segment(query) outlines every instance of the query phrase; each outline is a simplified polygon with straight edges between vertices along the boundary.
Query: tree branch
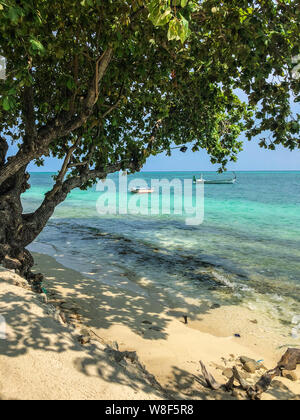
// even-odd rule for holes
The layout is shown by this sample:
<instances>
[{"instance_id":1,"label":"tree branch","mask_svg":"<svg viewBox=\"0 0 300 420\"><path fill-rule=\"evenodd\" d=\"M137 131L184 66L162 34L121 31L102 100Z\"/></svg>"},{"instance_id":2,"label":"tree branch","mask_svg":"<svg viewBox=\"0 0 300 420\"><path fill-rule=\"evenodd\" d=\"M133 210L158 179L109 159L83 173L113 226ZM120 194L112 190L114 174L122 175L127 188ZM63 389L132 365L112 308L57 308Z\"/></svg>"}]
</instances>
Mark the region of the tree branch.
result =
<instances>
[{"instance_id":1,"label":"tree branch","mask_svg":"<svg viewBox=\"0 0 300 420\"><path fill-rule=\"evenodd\" d=\"M121 101L124 89L124 84L123 84L120 90L118 98L116 102L102 115L102 119L106 118L107 114L108 116L112 111L118 107Z\"/></svg>"},{"instance_id":2,"label":"tree branch","mask_svg":"<svg viewBox=\"0 0 300 420\"><path fill-rule=\"evenodd\" d=\"M69 165L69 163L73 153L76 149L80 140L81 139L78 139L73 146L69 149L67 153L63 164L61 170L58 175L56 179L56 183L58 184L62 183L67 172Z\"/></svg>"},{"instance_id":3,"label":"tree branch","mask_svg":"<svg viewBox=\"0 0 300 420\"><path fill-rule=\"evenodd\" d=\"M8 145L5 139L0 136L0 167L4 164L6 156L8 149Z\"/></svg>"},{"instance_id":4,"label":"tree branch","mask_svg":"<svg viewBox=\"0 0 300 420\"><path fill-rule=\"evenodd\" d=\"M95 74L92 80L88 91L84 99L81 112L77 115L75 115L69 112L63 112L47 124L39 129L36 136L39 141L34 143L35 148L31 148L28 152L23 146L16 155L0 169L0 185L7 179L18 171L22 167L26 165L32 160L39 157L48 152L48 147L53 140L66 136L80 127L85 123L93 112L93 108L97 101L99 96L99 92L96 86L99 86L106 72L112 58L113 52L112 48L108 48L97 61Z\"/></svg>"},{"instance_id":5,"label":"tree branch","mask_svg":"<svg viewBox=\"0 0 300 420\"><path fill-rule=\"evenodd\" d=\"M148 145L148 151L150 151L152 150L153 144L156 138L158 130L159 130L162 124L163 120L164 119L159 119L161 120L158 120L152 130Z\"/></svg>"},{"instance_id":6,"label":"tree branch","mask_svg":"<svg viewBox=\"0 0 300 420\"><path fill-rule=\"evenodd\" d=\"M54 212L55 208L66 199L68 195L72 190L81 186L90 180L103 179L110 173L116 172L122 169L123 162L120 162L113 165L110 165L104 168L91 170L87 169L82 171L81 175L74 176L69 178L62 183L56 182L51 190L45 194L45 198L39 208L33 213L23 215L23 231L25 246L31 243L43 229Z\"/></svg>"}]
</instances>

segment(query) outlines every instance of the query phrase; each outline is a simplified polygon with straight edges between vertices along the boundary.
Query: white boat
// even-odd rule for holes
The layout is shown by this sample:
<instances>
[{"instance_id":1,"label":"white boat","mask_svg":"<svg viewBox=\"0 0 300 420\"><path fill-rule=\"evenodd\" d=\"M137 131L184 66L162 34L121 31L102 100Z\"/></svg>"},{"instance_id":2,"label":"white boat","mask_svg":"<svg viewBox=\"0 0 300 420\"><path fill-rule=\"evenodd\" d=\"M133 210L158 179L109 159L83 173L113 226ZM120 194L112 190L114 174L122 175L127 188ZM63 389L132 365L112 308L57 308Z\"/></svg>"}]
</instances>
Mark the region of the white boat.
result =
<instances>
[{"instance_id":1,"label":"white boat","mask_svg":"<svg viewBox=\"0 0 300 420\"><path fill-rule=\"evenodd\" d=\"M234 178L230 179L218 180L208 180L204 179L202 173L200 179L196 179L196 178L194 175L193 182L195 184L201 183L208 184L235 184L237 180L236 174L234 172Z\"/></svg>"},{"instance_id":2,"label":"white boat","mask_svg":"<svg viewBox=\"0 0 300 420\"><path fill-rule=\"evenodd\" d=\"M153 193L154 191L154 189L148 188L135 188L131 190L131 193L136 194L146 194Z\"/></svg>"}]
</instances>

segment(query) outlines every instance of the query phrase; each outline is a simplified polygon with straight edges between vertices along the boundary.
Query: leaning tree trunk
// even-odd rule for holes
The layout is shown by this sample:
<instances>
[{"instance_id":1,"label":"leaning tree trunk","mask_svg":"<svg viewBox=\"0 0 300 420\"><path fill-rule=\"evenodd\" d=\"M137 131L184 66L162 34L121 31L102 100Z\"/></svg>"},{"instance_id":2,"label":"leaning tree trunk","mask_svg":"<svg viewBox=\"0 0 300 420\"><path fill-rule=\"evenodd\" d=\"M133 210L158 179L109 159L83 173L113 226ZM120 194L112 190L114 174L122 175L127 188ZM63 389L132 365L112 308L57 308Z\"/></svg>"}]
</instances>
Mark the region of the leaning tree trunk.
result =
<instances>
[{"instance_id":1,"label":"leaning tree trunk","mask_svg":"<svg viewBox=\"0 0 300 420\"><path fill-rule=\"evenodd\" d=\"M21 200L21 194L25 192L29 187L28 183L29 175L23 167L18 173L7 180L0 186L0 262L4 267L15 270L24 277L30 277L30 271L33 265L33 259L29 252L25 249L26 243L26 235L24 235L24 225L23 210Z\"/></svg>"},{"instance_id":2,"label":"leaning tree trunk","mask_svg":"<svg viewBox=\"0 0 300 420\"><path fill-rule=\"evenodd\" d=\"M23 209L21 201L21 194L31 187L28 185L29 175L24 167L14 176L5 181L0 187L0 264L9 269L13 269L19 274L24 277L33 285L36 290L41 290L42 274L33 274L31 270L34 264L34 259L26 247L34 241L42 231L53 214L57 205L65 200L70 190L80 185L82 178L71 179L63 183L59 178L51 191L48 192L39 208L34 213L23 214ZM84 178L85 182L89 178Z\"/></svg>"},{"instance_id":3,"label":"leaning tree trunk","mask_svg":"<svg viewBox=\"0 0 300 420\"><path fill-rule=\"evenodd\" d=\"M18 173L5 181L0 187L0 264L6 268L14 270L19 274L27 279L38 292L43 277L39 274L34 274L31 272L34 262L33 257L25 247L34 240L38 236L39 232L28 228L26 221L26 216L23 215L23 209L21 201L21 194L25 192L29 187L28 181L30 176L26 171L26 167L23 167Z\"/></svg>"}]
</instances>

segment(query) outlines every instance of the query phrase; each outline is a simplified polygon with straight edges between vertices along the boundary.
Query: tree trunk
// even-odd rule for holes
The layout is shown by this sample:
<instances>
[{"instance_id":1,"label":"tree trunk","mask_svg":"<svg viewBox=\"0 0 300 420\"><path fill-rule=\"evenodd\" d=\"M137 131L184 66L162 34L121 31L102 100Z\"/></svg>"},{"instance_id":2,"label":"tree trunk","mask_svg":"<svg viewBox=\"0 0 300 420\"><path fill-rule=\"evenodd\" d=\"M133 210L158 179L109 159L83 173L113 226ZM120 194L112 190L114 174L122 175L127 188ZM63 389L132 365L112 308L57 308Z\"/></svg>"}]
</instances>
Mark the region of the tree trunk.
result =
<instances>
[{"instance_id":1,"label":"tree trunk","mask_svg":"<svg viewBox=\"0 0 300 420\"><path fill-rule=\"evenodd\" d=\"M42 274L33 274L31 270L34 264L34 259L26 247L34 241L42 231L53 214L57 205L64 201L71 189L80 185L80 177L75 183L70 180L64 183L60 182L56 183L51 191L46 194L43 202L37 210L33 213L27 214L23 214L23 209L21 201L21 194L31 187L28 182L30 176L24 167L16 175L8 179L4 184L0 185L0 218L1 222L0 229L0 264L9 269L13 269L19 274L27 279L38 290L40 290L40 285L43 278Z\"/></svg>"},{"instance_id":2,"label":"tree trunk","mask_svg":"<svg viewBox=\"0 0 300 420\"><path fill-rule=\"evenodd\" d=\"M28 245L26 238L26 225L24 222L23 209L21 201L21 194L29 188L28 180L30 175L26 172L26 167L23 167L18 173L5 181L0 187L0 263L6 268L15 270L17 273L26 278L35 286L41 281L41 275L33 275L31 271L34 261L29 251L24 248Z\"/></svg>"},{"instance_id":3,"label":"tree trunk","mask_svg":"<svg viewBox=\"0 0 300 420\"><path fill-rule=\"evenodd\" d=\"M26 170L27 165L23 166L15 175L10 177L0 185L0 264L9 269L13 269L19 274L24 277L33 285L35 290L41 291L42 274L34 274L31 272L34 262L33 258L26 247L34 241L42 231L53 214L56 207L66 199L71 190L97 178L105 178L108 173L119 171L122 167L122 163L114 164L105 169L107 170L83 168L80 175L63 180L67 167L64 166L55 183L51 191L46 194L42 203L35 212L28 214L23 214L23 209L21 201L21 194L31 187L28 183L30 177ZM3 141L0 145L0 168L4 161L7 148Z\"/></svg>"}]
</instances>

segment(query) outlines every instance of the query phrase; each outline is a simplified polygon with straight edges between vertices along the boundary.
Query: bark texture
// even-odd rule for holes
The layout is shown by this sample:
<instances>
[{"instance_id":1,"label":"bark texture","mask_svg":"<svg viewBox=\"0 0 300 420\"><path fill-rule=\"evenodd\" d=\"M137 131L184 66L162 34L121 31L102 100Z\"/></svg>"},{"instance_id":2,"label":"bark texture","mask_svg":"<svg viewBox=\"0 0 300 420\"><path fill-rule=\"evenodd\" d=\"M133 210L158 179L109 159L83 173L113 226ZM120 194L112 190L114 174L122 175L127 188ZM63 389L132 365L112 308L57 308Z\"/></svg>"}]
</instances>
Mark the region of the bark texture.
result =
<instances>
[{"instance_id":1,"label":"bark texture","mask_svg":"<svg viewBox=\"0 0 300 420\"><path fill-rule=\"evenodd\" d=\"M29 181L29 174L22 167L17 173L0 186L0 260L6 268L17 270L20 275L27 276L33 264L33 260L29 252L25 250L24 244L25 236L23 214L23 210L21 200L21 194L29 188L28 179Z\"/></svg>"}]
</instances>

